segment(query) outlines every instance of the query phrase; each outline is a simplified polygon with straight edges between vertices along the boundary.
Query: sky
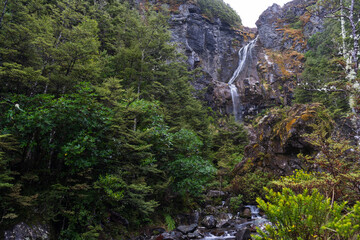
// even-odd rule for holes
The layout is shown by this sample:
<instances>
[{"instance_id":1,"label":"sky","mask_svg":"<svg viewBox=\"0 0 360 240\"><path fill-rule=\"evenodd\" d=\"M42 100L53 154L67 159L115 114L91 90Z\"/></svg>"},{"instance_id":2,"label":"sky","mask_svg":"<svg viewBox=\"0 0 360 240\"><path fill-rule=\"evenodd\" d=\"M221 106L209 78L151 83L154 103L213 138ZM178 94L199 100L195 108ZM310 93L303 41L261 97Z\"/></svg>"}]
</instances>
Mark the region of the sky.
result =
<instances>
[{"instance_id":1,"label":"sky","mask_svg":"<svg viewBox=\"0 0 360 240\"><path fill-rule=\"evenodd\" d=\"M292 1L290 0L225 0L223 1L227 3L238 13L242 20L242 24L247 27L256 27L255 23L258 19L262 12L266 10L269 6L273 5L273 3L277 3L278 5L282 6L286 3Z\"/></svg>"}]
</instances>

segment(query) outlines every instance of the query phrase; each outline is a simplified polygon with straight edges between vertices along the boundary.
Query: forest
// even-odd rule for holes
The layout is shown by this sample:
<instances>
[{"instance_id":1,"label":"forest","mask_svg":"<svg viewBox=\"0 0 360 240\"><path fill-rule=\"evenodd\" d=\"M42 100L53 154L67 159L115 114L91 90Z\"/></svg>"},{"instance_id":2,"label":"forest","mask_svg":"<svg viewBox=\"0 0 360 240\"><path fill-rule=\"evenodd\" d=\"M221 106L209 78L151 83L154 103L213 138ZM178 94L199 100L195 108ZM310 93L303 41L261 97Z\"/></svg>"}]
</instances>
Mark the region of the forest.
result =
<instances>
[{"instance_id":1,"label":"forest","mask_svg":"<svg viewBox=\"0 0 360 240\"><path fill-rule=\"evenodd\" d=\"M179 4L187 1L155 1L161 4L139 4L134 1L116 0L0 0L0 234L22 221L31 224L45 223L50 227L51 239L134 239L148 229L160 226L169 232L177 228L176 215L197 210L205 205L207 191L215 189L229 193L229 207L235 214L247 204L257 204L272 224L252 235L253 239L357 239L360 235L360 177L359 146L360 112L358 58L359 53L360 5L356 0L321 0L308 11L315 12L326 8L329 16L325 21L323 31L315 34L308 39L309 50L304 54L304 70L294 92L292 103L269 107L242 122L237 122L232 114L225 114L207 105L202 92L195 89L193 84L204 74L201 68L190 69L183 54L177 50L177 43L171 41L169 18L172 10L162 4ZM309 123L300 138L310 146L296 156L304 166L286 177L266 168L267 152L255 149L265 141L260 133L263 120L270 116L276 116L276 123L268 139L289 137L290 131L301 119ZM221 0L195 0L209 21L218 18L233 28L242 29L240 16ZM249 130L254 128L262 142L252 145ZM252 162L248 152L257 151L259 162ZM290 27L297 29L299 25L295 20ZM301 113L291 110L295 105Z\"/></svg>"}]
</instances>

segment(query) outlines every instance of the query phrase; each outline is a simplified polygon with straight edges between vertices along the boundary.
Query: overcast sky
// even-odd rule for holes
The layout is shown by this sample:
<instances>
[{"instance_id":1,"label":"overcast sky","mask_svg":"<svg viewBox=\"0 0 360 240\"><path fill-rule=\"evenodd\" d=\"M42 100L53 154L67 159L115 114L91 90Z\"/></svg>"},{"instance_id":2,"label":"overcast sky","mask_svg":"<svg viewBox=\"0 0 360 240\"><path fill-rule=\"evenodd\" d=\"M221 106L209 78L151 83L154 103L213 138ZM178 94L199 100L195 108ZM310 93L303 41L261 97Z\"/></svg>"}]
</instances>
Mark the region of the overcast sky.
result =
<instances>
[{"instance_id":1,"label":"overcast sky","mask_svg":"<svg viewBox=\"0 0 360 240\"><path fill-rule=\"evenodd\" d=\"M276 3L281 6L282 6L286 3L292 1L290 0L223 0L227 3L239 14L242 20L243 25L249 27L255 27L255 23L262 12L265 10L274 3Z\"/></svg>"}]
</instances>

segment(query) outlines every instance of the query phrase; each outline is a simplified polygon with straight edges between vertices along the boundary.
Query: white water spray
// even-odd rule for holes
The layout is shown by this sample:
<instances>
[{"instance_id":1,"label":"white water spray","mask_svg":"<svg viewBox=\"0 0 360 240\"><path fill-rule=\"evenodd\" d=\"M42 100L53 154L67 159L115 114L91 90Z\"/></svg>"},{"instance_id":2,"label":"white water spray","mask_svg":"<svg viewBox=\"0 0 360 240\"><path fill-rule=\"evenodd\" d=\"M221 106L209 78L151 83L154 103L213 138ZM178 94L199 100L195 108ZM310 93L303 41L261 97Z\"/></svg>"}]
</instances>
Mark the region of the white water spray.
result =
<instances>
[{"instance_id":1,"label":"white water spray","mask_svg":"<svg viewBox=\"0 0 360 240\"><path fill-rule=\"evenodd\" d=\"M239 57L239 61L237 69L234 72L228 83L230 90L232 98L233 104L233 112L235 117L235 121L241 121L242 117L242 113L241 104L237 88L234 83L235 81L243 70L247 63L249 58L251 59L252 57L252 51L256 43L257 39L257 37L254 39L245 46L240 49L238 53Z\"/></svg>"}]
</instances>

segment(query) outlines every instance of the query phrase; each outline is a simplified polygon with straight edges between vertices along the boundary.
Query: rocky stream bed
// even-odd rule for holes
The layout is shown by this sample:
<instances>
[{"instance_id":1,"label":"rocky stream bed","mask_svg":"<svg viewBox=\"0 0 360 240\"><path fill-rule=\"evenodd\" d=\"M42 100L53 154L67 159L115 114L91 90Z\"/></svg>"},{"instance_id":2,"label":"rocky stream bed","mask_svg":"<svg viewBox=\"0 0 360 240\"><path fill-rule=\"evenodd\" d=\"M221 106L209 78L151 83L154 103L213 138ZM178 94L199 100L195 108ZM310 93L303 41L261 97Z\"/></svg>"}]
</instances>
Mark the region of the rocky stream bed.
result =
<instances>
[{"instance_id":1,"label":"rocky stream bed","mask_svg":"<svg viewBox=\"0 0 360 240\"><path fill-rule=\"evenodd\" d=\"M227 206L228 201L222 201L220 205L216 206L212 205L206 205L205 209L200 209L190 214L179 215L176 220L180 223L173 231L166 232L164 228L154 228L147 234L135 238L135 240L180 240L191 239L214 240L231 239L238 240L247 240L251 239L251 234L256 234L256 228L258 227L264 229L265 225L270 223L259 209L253 205L243 205L236 214L230 213L228 205ZM214 197L219 197L225 193L218 191L210 191L207 196Z\"/></svg>"}]
</instances>

